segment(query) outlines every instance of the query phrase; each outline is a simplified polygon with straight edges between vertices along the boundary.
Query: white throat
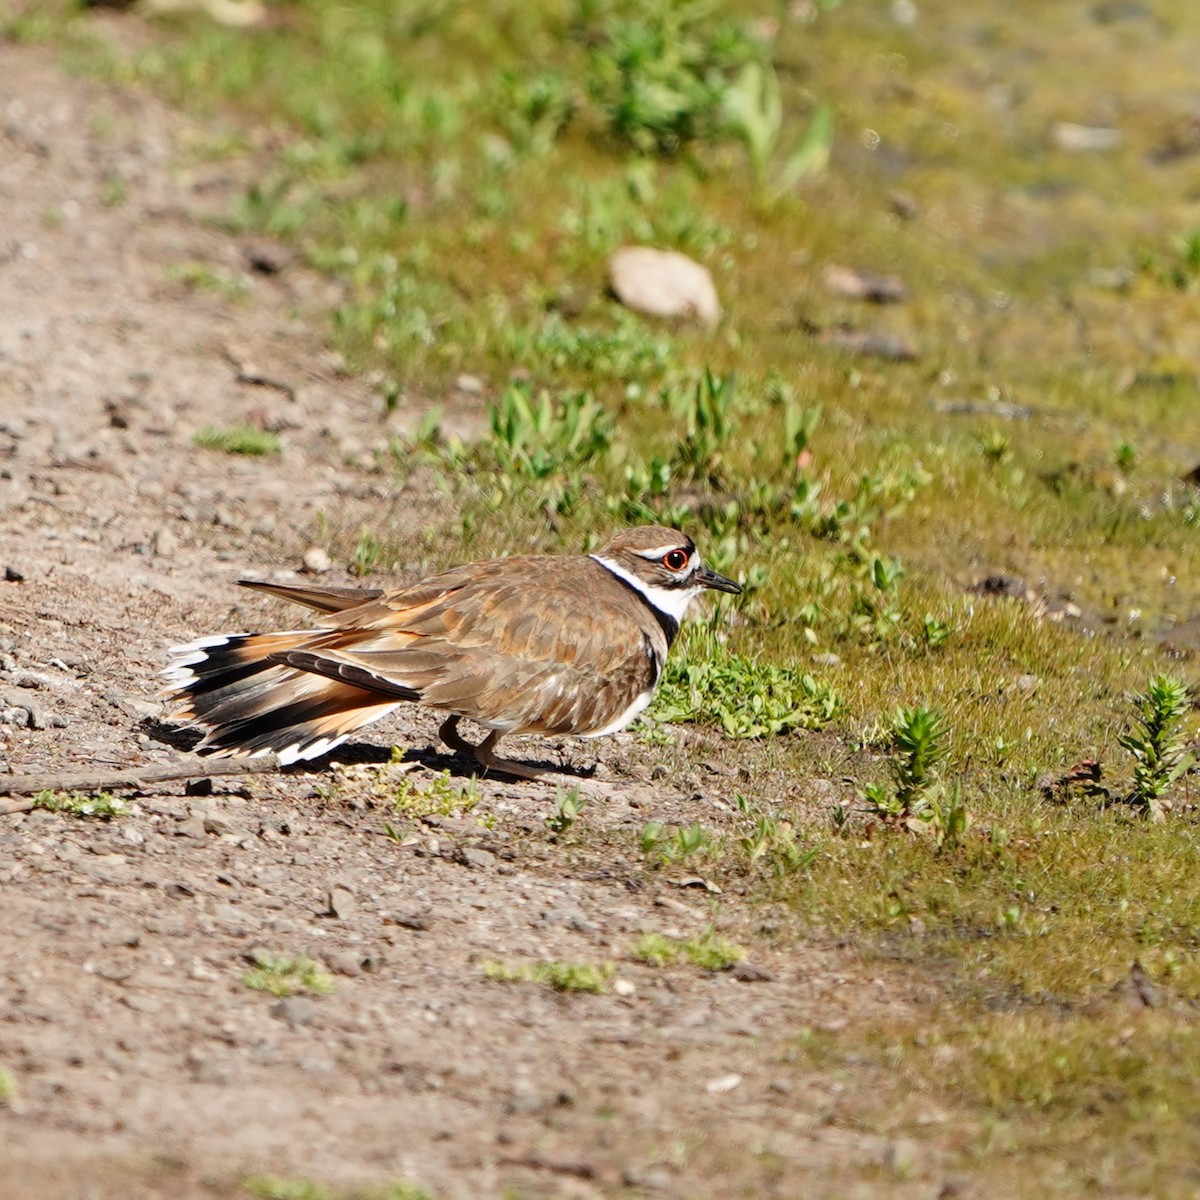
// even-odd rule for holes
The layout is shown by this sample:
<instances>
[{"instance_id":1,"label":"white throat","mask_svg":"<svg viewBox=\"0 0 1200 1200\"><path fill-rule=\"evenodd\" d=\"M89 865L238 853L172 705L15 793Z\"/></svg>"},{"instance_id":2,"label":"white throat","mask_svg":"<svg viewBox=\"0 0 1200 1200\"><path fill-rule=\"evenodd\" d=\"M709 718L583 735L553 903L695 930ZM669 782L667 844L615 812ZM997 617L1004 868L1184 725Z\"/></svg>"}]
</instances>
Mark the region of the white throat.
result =
<instances>
[{"instance_id":1,"label":"white throat","mask_svg":"<svg viewBox=\"0 0 1200 1200\"><path fill-rule=\"evenodd\" d=\"M643 596L654 609L672 619L678 625L682 620L692 600L704 589L699 585L677 588L664 588L646 582L610 559L598 554L592 554L592 558Z\"/></svg>"}]
</instances>

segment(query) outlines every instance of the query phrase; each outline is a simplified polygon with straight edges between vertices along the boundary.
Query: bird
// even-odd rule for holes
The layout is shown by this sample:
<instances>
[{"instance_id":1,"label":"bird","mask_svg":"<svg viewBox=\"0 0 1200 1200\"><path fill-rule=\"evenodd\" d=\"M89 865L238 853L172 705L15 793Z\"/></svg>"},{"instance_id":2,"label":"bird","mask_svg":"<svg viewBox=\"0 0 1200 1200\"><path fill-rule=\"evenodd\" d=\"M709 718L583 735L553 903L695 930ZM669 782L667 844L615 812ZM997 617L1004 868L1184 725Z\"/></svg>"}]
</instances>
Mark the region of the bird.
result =
<instances>
[{"instance_id":1,"label":"bird","mask_svg":"<svg viewBox=\"0 0 1200 1200\"><path fill-rule=\"evenodd\" d=\"M620 731L649 705L685 612L705 589L738 595L741 586L704 565L692 538L676 529L650 525L621 530L591 554L513 556L465 564L396 589L321 587L243 579L239 584L322 613L308 629L206 636L171 649L163 696L176 707L175 715L205 733L196 750L221 757L275 754L283 765L323 756L356 731L410 702L447 714L438 732L444 744L485 771L532 780L548 770L496 756L499 739L510 734L598 737ZM478 744L469 743L457 728L464 717L488 731Z\"/></svg>"}]
</instances>

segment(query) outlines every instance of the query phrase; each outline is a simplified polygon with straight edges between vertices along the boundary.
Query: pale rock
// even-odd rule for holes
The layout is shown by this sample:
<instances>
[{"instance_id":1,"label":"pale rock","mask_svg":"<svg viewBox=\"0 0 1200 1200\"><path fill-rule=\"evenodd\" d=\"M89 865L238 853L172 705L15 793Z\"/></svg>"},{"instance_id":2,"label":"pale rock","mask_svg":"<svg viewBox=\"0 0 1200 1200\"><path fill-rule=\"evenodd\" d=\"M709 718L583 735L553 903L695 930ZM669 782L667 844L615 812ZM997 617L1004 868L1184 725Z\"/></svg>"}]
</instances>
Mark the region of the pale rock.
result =
<instances>
[{"instance_id":1,"label":"pale rock","mask_svg":"<svg viewBox=\"0 0 1200 1200\"><path fill-rule=\"evenodd\" d=\"M609 262L609 281L613 292L621 303L636 311L661 318L694 319L709 327L716 326L722 311L709 269L680 253L641 246L629 246L616 250Z\"/></svg>"}]
</instances>

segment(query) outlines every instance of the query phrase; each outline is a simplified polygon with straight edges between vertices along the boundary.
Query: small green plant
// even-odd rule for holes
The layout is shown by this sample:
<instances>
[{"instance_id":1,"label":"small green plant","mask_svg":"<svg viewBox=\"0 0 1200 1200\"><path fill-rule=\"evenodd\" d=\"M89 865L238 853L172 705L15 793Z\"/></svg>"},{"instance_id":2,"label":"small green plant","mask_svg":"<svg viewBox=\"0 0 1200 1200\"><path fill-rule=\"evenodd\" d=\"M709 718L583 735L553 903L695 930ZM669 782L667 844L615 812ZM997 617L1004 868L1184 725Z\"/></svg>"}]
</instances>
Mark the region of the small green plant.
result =
<instances>
[{"instance_id":1,"label":"small green plant","mask_svg":"<svg viewBox=\"0 0 1200 1200\"><path fill-rule=\"evenodd\" d=\"M391 797L394 811L411 817L460 815L470 812L479 803L480 795L477 781L472 778L464 787L455 783L448 769L423 782L406 776L396 785Z\"/></svg>"},{"instance_id":2,"label":"small green plant","mask_svg":"<svg viewBox=\"0 0 1200 1200\"><path fill-rule=\"evenodd\" d=\"M693 142L714 140L724 131L726 98L737 70L760 52L739 25L714 26L706 20L709 5L695 0L652 0L633 6L628 20L597 4L602 20L582 33L592 46L587 90L604 115L612 135L641 153L676 154Z\"/></svg>"},{"instance_id":3,"label":"small green plant","mask_svg":"<svg viewBox=\"0 0 1200 1200\"><path fill-rule=\"evenodd\" d=\"M127 802L107 792L93 794L45 790L33 795L34 808L81 817L96 817L105 820L128 815L130 810Z\"/></svg>"},{"instance_id":4,"label":"small green plant","mask_svg":"<svg viewBox=\"0 0 1200 1200\"><path fill-rule=\"evenodd\" d=\"M1145 691L1134 696L1137 729L1119 736L1118 742L1134 757L1133 783L1128 798L1129 803L1146 814L1159 819L1163 815L1165 795L1195 761L1195 754L1189 751L1180 731L1182 719L1191 704L1187 684L1160 673L1149 680Z\"/></svg>"},{"instance_id":5,"label":"small green plant","mask_svg":"<svg viewBox=\"0 0 1200 1200\"><path fill-rule=\"evenodd\" d=\"M926 645L932 649L936 649L942 646L950 636L951 631L948 624L936 618L931 613L926 613L922 620L922 635Z\"/></svg>"},{"instance_id":6,"label":"small green plant","mask_svg":"<svg viewBox=\"0 0 1200 1200\"><path fill-rule=\"evenodd\" d=\"M540 374L553 372L570 380L586 378L590 382L609 380L619 381L631 388L641 387L639 382L663 377L675 362L675 343L669 334L654 330L624 311L616 319L612 329L601 329L570 324L559 313L549 313L532 326L503 323L498 332L499 347L505 355Z\"/></svg>"},{"instance_id":7,"label":"small green plant","mask_svg":"<svg viewBox=\"0 0 1200 1200\"><path fill-rule=\"evenodd\" d=\"M639 839L642 854L666 864L677 863L703 853L715 852L716 844L706 829L698 823L687 826L668 827L658 821L649 821L642 829Z\"/></svg>"},{"instance_id":8,"label":"small green plant","mask_svg":"<svg viewBox=\"0 0 1200 1200\"><path fill-rule=\"evenodd\" d=\"M957 785L947 787L938 777L938 768L945 755L946 721L939 710L919 706L898 711L893 720L890 736L891 757L890 762L891 780L889 784L869 783L862 792L869 813L887 823L932 835L939 848L956 846L969 827L971 818Z\"/></svg>"},{"instance_id":9,"label":"small green plant","mask_svg":"<svg viewBox=\"0 0 1200 1200\"><path fill-rule=\"evenodd\" d=\"M704 722L718 725L728 737L740 739L780 735L798 728L817 729L834 719L841 712L842 702L834 690L795 666L770 664L732 652L718 634L708 626L696 624L689 627L664 670L649 716L655 721L666 723Z\"/></svg>"},{"instance_id":10,"label":"small green plant","mask_svg":"<svg viewBox=\"0 0 1200 1200\"><path fill-rule=\"evenodd\" d=\"M243 1177L240 1185L249 1195L265 1200L432 1200L429 1192L415 1185L400 1181L394 1181L381 1185L344 1191L331 1189L312 1180L268 1174L256 1174Z\"/></svg>"},{"instance_id":11,"label":"small green plant","mask_svg":"<svg viewBox=\"0 0 1200 1200\"><path fill-rule=\"evenodd\" d=\"M534 963L511 964L495 960L485 960L481 965L486 978L503 982L536 983L551 987L557 991L580 991L599 994L608 991L613 973L613 965L608 963L597 965L546 960Z\"/></svg>"},{"instance_id":12,"label":"small green plant","mask_svg":"<svg viewBox=\"0 0 1200 1200\"><path fill-rule=\"evenodd\" d=\"M772 65L752 60L744 65L735 83L729 87L724 96L724 119L727 128L744 141L749 156L756 189L764 197L778 196L796 187L803 178L822 174L828 165L833 139L832 111L826 104L819 105L814 112L806 135L798 147L772 176L772 163L775 158L783 126L783 108L777 75Z\"/></svg>"},{"instance_id":13,"label":"small green plant","mask_svg":"<svg viewBox=\"0 0 1200 1200\"><path fill-rule=\"evenodd\" d=\"M193 441L198 447L219 451L224 453L251 456L263 456L279 454L282 449L282 442L278 434L247 423L241 423L226 427L205 426L194 435Z\"/></svg>"},{"instance_id":14,"label":"small green plant","mask_svg":"<svg viewBox=\"0 0 1200 1200\"><path fill-rule=\"evenodd\" d=\"M501 73L498 85L498 100L495 109L500 124L518 152L538 155L547 153L572 118L577 106L571 87L561 75L551 72L531 73L524 70L508 69Z\"/></svg>"},{"instance_id":15,"label":"small green plant","mask_svg":"<svg viewBox=\"0 0 1200 1200\"><path fill-rule=\"evenodd\" d=\"M488 416L492 434L491 444L501 471L542 481L565 468L577 468L604 454L612 442L612 419L591 396L585 393L568 393L558 396L543 390L535 399L527 383L510 384L496 402L489 406Z\"/></svg>"},{"instance_id":16,"label":"small green plant","mask_svg":"<svg viewBox=\"0 0 1200 1200\"><path fill-rule=\"evenodd\" d=\"M128 197L127 183L124 177L117 171L111 171L105 175L101 191L101 203L106 207L120 207L125 203Z\"/></svg>"},{"instance_id":17,"label":"small green plant","mask_svg":"<svg viewBox=\"0 0 1200 1200\"><path fill-rule=\"evenodd\" d=\"M817 850L801 850L792 823L761 806L755 804L739 792L734 794L734 804L738 811L753 822L750 831L738 839L737 846L751 864L766 863L778 874L783 875L805 869L817 855Z\"/></svg>"},{"instance_id":18,"label":"small green plant","mask_svg":"<svg viewBox=\"0 0 1200 1200\"><path fill-rule=\"evenodd\" d=\"M566 833L574 824L587 804L587 800L576 785L564 791L561 787L556 787L555 801L552 813L546 819L546 823L552 833L557 837Z\"/></svg>"},{"instance_id":19,"label":"small green plant","mask_svg":"<svg viewBox=\"0 0 1200 1200\"><path fill-rule=\"evenodd\" d=\"M1000 464L1009 458L1011 445L1009 437L998 430L992 430L979 442L979 450L982 455L989 463Z\"/></svg>"},{"instance_id":20,"label":"small green plant","mask_svg":"<svg viewBox=\"0 0 1200 1200\"><path fill-rule=\"evenodd\" d=\"M1116 468L1123 474L1130 474L1137 464L1138 456L1136 448L1131 442L1122 442L1117 446L1113 457Z\"/></svg>"},{"instance_id":21,"label":"small green plant","mask_svg":"<svg viewBox=\"0 0 1200 1200\"><path fill-rule=\"evenodd\" d=\"M383 550L383 545L379 538L365 528L361 531L352 554L349 571L356 576L363 577L370 575L378 563Z\"/></svg>"},{"instance_id":22,"label":"small green plant","mask_svg":"<svg viewBox=\"0 0 1200 1200\"><path fill-rule=\"evenodd\" d=\"M676 449L673 466L685 478L719 485L722 455L737 427L734 411L737 399L735 378L732 374L721 378L707 369L692 381L664 389L663 403L670 413L683 424L685 432Z\"/></svg>"},{"instance_id":23,"label":"small green plant","mask_svg":"<svg viewBox=\"0 0 1200 1200\"><path fill-rule=\"evenodd\" d=\"M673 938L660 933L650 932L641 935L631 949L631 957L652 966L662 967L681 959L703 970L718 971L729 969L745 957L745 950L709 927L700 935L685 939Z\"/></svg>"},{"instance_id":24,"label":"small green plant","mask_svg":"<svg viewBox=\"0 0 1200 1200\"><path fill-rule=\"evenodd\" d=\"M0 1106L12 1104L18 1098L18 1090L15 1078L10 1072L0 1068Z\"/></svg>"},{"instance_id":25,"label":"small green plant","mask_svg":"<svg viewBox=\"0 0 1200 1200\"><path fill-rule=\"evenodd\" d=\"M264 991L279 997L286 997L300 993L325 994L333 992L334 984L331 976L323 970L319 963L308 957L265 950L253 952L252 959L255 965L243 975L243 984L255 990Z\"/></svg>"},{"instance_id":26,"label":"small green plant","mask_svg":"<svg viewBox=\"0 0 1200 1200\"><path fill-rule=\"evenodd\" d=\"M244 297L250 289L244 277L199 261L186 261L169 265L165 270L168 278L192 291L209 291L230 300Z\"/></svg>"}]
</instances>

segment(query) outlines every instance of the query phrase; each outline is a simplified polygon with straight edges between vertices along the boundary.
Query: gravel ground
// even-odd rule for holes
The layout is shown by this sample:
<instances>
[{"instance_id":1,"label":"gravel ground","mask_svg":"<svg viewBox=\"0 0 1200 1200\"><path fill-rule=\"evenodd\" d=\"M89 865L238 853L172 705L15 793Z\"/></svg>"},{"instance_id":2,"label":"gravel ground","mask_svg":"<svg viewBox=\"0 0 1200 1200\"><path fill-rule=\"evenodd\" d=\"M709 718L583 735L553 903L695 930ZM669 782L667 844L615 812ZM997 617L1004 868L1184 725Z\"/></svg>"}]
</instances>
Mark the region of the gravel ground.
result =
<instances>
[{"instance_id":1,"label":"gravel ground","mask_svg":"<svg viewBox=\"0 0 1200 1200\"><path fill-rule=\"evenodd\" d=\"M803 1026L826 1028L931 1002L901 976L874 980L849 949L777 935L789 917L689 886L679 871L649 869L636 848L636 831L649 819L720 823L728 811L728 776L716 765L655 781L650 751L624 736L588 745L602 759L579 830L556 840L546 828L551 788L483 782L471 819L408 820L397 841L385 827L398 819L363 786L329 766L131 795L131 814L107 822L39 811L0 818L0 1068L15 1081L15 1098L0 1105L0 1193L9 1199L239 1196L245 1172L271 1172L350 1188L403 1177L439 1197L668 1195L937 1195L938 1162L864 1129L852 1115L874 1083L797 1066L793 1039ZM150 100L65 76L47 51L7 44L0 53L0 773L150 766L177 760L154 695L166 647L190 635L279 622L278 606L233 588L236 577L299 568L321 513L345 527L436 529L444 502L366 469L390 433L367 383L344 374L321 340L338 285L305 272L278 248L229 237L207 221L243 183L228 166L181 167L194 129ZM698 934L714 915L750 952L750 967L718 973L635 964L628 949L640 930ZM613 962L615 986L601 996L485 979L485 959ZM312 956L333 978L331 994L277 999L242 982L260 949ZM416 777L454 764L431 746L434 721L414 710L347 752L364 763L386 762L389 738L424 755ZM243 420L280 431L284 452L258 460L197 449L196 429ZM202 263L239 281L238 298L177 282L181 263Z\"/></svg>"}]
</instances>

